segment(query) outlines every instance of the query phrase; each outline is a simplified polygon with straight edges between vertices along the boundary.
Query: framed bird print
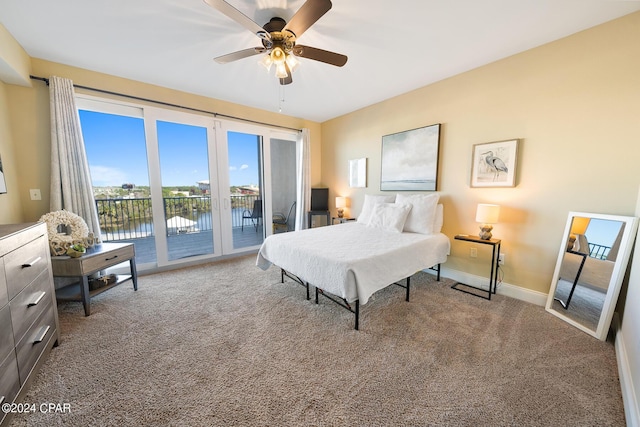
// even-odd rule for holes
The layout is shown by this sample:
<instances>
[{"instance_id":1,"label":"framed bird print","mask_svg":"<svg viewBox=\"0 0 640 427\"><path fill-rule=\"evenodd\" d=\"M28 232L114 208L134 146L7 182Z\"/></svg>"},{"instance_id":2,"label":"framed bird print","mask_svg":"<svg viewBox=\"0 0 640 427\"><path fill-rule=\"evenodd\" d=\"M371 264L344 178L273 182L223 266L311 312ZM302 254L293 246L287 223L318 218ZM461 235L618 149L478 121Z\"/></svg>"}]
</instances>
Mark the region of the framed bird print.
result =
<instances>
[{"instance_id":1,"label":"framed bird print","mask_svg":"<svg viewBox=\"0 0 640 427\"><path fill-rule=\"evenodd\" d=\"M471 176L471 187L514 187L516 184L516 166L518 147L518 139L478 144L473 145Z\"/></svg>"}]
</instances>

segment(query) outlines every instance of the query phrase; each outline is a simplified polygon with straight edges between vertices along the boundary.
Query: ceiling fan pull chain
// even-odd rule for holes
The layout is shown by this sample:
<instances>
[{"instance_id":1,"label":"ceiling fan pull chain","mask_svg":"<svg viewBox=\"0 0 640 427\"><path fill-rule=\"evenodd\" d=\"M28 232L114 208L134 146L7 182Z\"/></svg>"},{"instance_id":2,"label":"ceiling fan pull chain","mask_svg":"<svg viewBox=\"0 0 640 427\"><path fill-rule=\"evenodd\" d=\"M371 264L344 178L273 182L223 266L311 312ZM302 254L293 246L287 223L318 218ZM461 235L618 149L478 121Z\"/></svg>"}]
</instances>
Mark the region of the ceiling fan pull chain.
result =
<instances>
[{"instance_id":1,"label":"ceiling fan pull chain","mask_svg":"<svg viewBox=\"0 0 640 427\"><path fill-rule=\"evenodd\" d=\"M282 113L282 105L285 101L285 86L283 85L278 85L280 93L279 96L279 113Z\"/></svg>"}]
</instances>

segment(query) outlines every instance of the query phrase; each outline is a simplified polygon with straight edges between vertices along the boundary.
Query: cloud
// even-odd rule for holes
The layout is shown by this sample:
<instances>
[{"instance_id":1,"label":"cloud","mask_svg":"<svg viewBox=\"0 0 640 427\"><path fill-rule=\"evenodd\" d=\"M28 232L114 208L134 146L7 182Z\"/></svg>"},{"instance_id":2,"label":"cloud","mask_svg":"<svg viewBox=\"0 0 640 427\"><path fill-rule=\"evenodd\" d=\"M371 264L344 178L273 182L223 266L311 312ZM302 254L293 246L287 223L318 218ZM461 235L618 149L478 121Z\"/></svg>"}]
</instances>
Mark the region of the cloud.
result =
<instances>
[{"instance_id":1,"label":"cloud","mask_svg":"<svg viewBox=\"0 0 640 427\"><path fill-rule=\"evenodd\" d=\"M249 165L245 164L244 164L240 166L240 170L244 170L249 168Z\"/></svg>"},{"instance_id":2,"label":"cloud","mask_svg":"<svg viewBox=\"0 0 640 427\"><path fill-rule=\"evenodd\" d=\"M90 173L92 177L92 184L99 187L108 186L120 186L124 183L128 183L126 172L119 169L107 166L97 165L90 165Z\"/></svg>"},{"instance_id":3,"label":"cloud","mask_svg":"<svg viewBox=\"0 0 640 427\"><path fill-rule=\"evenodd\" d=\"M230 166L229 169L230 171L234 171L237 170L237 167L233 166Z\"/></svg>"}]
</instances>

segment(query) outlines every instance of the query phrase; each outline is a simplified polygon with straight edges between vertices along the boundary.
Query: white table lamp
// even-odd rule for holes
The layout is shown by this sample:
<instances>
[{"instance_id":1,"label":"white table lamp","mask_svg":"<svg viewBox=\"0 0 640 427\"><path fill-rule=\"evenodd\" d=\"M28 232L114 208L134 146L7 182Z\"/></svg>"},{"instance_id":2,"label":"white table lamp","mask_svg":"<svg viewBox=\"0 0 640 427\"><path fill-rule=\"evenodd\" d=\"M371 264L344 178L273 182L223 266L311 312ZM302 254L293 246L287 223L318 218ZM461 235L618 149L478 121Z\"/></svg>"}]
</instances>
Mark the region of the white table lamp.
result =
<instances>
[{"instance_id":1,"label":"white table lamp","mask_svg":"<svg viewBox=\"0 0 640 427\"><path fill-rule=\"evenodd\" d=\"M491 231L494 227L490 224L494 224L498 222L500 207L499 205L489 204L478 204L477 208L476 217L476 222L480 223L480 230L479 237L483 240L490 240L492 236Z\"/></svg>"},{"instance_id":2,"label":"white table lamp","mask_svg":"<svg viewBox=\"0 0 640 427\"><path fill-rule=\"evenodd\" d=\"M336 197L335 202L339 218L343 218L344 214L344 208L346 207L347 203L347 198L345 197Z\"/></svg>"}]
</instances>

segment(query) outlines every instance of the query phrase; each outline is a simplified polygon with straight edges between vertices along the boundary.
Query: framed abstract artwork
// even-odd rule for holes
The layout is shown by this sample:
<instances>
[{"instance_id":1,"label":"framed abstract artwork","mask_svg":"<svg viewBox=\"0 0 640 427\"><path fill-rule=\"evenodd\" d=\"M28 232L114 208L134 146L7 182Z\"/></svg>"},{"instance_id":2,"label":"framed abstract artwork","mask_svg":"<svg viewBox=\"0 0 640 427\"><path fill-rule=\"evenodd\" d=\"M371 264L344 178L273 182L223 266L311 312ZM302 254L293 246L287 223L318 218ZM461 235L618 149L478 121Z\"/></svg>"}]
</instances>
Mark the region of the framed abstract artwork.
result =
<instances>
[{"instance_id":1,"label":"framed abstract artwork","mask_svg":"<svg viewBox=\"0 0 640 427\"><path fill-rule=\"evenodd\" d=\"M514 187L516 184L516 165L518 146L518 139L478 144L473 145L471 175L471 187Z\"/></svg>"},{"instance_id":2,"label":"framed abstract artwork","mask_svg":"<svg viewBox=\"0 0 640 427\"><path fill-rule=\"evenodd\" d=\"M429 126L388 135L382 137L382 158L380 191L435 191L437 187L440 123Z\"/></svg>"}]
</instances>

